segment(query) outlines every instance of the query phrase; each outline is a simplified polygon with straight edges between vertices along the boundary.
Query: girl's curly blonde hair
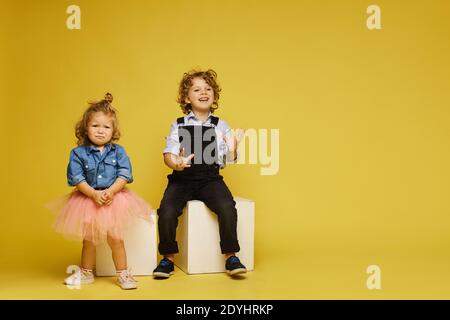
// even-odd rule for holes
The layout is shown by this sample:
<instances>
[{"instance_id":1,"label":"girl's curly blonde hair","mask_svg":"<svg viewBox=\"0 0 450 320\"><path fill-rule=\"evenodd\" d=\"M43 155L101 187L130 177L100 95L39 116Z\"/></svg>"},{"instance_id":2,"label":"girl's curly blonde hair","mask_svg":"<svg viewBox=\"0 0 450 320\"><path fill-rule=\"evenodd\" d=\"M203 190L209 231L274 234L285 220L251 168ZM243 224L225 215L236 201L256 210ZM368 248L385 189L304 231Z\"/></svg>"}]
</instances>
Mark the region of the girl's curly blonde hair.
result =
<instances>
[{"instance_id":1,"label":"girl's curly blonde hair","mask_svg":"<svg viewBox=\"0 0 450 320\"><path fill-rule=\"evenodd\" d=\"M102 100L94 102L89 102L89 106L84 113L81 119L77 123L75 127L75 135L77 139L77 145L87 145L91 143L88 137L87 131L88 123L90 119L92 114L98 112L102 112L106 115L112 116L113 121L113 131L112 138L110 142L114 142L119 140L120 136L120 132L118 126L118 122L116 114L116 110L111 105L113 98L112 94L106 92L105 98Z\"/></svg>"},{"instance_id":2,"label":"girl's curly blonde hair","mask_svg":"<svg viewBox=\"0 0 450 320\"><path fill-rule=\"evenodd\" d=\"M192 106L184 101L187 98L189 90L192 85L192 80L195 78L199 78L204 79L206 83L212 87L214 94L214 100L213 104L210 109L211 113L213 113L219 107L218 102L220 95L221 89L217 82L217 74L213 69L209 69L205 71L197 70L192 70L184 74L179 86L177 103L178 102L184 114L188 114L192 110Z\"/></svg>"}]
</instances>

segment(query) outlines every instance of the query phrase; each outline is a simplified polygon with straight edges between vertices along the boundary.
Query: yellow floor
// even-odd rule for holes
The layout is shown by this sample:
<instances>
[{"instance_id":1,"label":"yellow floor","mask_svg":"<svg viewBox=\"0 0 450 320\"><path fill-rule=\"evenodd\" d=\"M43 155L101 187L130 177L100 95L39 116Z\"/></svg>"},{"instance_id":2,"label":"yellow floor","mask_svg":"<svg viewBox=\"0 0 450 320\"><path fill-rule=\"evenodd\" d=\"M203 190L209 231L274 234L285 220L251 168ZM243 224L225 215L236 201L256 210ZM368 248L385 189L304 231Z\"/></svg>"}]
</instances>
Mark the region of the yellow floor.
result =
<instances>
[{"instance_id":1,"label":"yellow floor","mask_svg":"<svg viewBox=\"0 0 450 320\"><path fill-rule=\"evenodd\" d=\"M155 280L151 277L138 277L139 289L130 291L123 291L114 284L114 278L97 278L95 284L84 286L80 289L70 289L62 284L67 264L55 257L51 262L35 264L29 268L24 267L20 268L3 264L0 294L0 299L165 299L169 300L180 299L302 299L450 299L450 259L424 252L420 253L403 252L380 256L372 256L359 253L344 255L335 252L316 251L295 256L273 254L257 257L254 271L239 279L231 279L225 274L187 275L177 268L175 275L167 280ZM381 290L369 290L366 286L366 267L375 263L381 267Z\"/></svg>"}]
</instances>

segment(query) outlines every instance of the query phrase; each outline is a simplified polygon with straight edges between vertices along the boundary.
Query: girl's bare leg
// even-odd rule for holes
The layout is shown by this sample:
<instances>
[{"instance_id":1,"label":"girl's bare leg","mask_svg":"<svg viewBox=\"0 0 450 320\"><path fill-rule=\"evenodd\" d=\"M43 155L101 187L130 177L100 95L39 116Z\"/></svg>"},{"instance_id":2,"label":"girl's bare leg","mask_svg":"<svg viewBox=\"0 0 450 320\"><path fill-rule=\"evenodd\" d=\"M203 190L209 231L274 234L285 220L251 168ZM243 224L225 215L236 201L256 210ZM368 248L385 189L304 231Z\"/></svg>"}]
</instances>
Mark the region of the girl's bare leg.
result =
<instances>
[{"instance_id":1,"label":"girl's bare leg","mask_svg":"<svg viewBox=\"0 0 450 320\"><path fill-rule=\"evenodd\" d=\"M96 248L93 242L87 240L83 240L83 244L81 262L81 268L89 270L93 270L95 266L96 252Z\"/></svg>"},{"instance_id":2,"label":"girl's bare leg","mask_svg":"<svg viewBox=\"0 0 450 320\"><path fill-rule=\"evenodd\" d=\"M126 270L127 268L127 259L123 240L114 239L109 236L108 236L107 240L110 247L112 251L112 256L115 266L116 270Z\"/></svg>"}]
</instances>

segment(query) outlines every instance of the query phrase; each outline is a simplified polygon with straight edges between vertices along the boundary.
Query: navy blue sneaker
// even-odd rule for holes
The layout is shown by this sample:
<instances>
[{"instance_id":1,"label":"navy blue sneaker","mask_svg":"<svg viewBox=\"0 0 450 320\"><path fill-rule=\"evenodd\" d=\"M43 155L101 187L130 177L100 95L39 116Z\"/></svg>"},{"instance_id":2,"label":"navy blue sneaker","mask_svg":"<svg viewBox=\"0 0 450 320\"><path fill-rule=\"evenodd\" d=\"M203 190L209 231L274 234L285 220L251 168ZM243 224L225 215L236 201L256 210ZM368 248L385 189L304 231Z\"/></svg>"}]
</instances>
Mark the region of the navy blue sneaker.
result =
<instances>
[{"instance_id":1,"label":"navy blue sneaker","mask_svg":"<svg viewBox=\"0 0 450 320\"><path fill-rule=\"evenodd\" d=\"M156 278L169 278L173 273L174 275L174 263L168 259L167 258L163 258L160 262L158 266L154 269L153 273L153 277Z\"/></svg>"},{"instance_id":2,"label":"navy blue sneaker","mask_svg":"<svg viewBox=\"0 0 450 320\"><path fill-rule=\"evenodd\" d=\"M226 270L229 275L235 275L240 274L248 272L247 271L246 267L242 264L237 256L230 256L226 261L225 268L226 266Z\"/></svg>"}]
</instances>

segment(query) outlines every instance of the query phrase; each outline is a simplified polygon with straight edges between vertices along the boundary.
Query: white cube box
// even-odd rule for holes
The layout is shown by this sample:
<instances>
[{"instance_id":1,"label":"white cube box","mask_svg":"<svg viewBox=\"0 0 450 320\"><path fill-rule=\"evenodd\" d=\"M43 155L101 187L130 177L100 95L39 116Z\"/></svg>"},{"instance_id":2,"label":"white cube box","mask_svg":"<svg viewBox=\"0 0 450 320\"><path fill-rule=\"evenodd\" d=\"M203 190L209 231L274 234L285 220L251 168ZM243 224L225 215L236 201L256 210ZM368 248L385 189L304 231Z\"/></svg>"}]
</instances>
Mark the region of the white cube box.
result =
<instances>
[{"instance_id":1,"label":"white cube box","mask_svg":"<svg viewBox=\"0 0 450 320\"><path fill-rule=\"evenodd\" d=\"M155 212L153 211L151 215L151 222L140 218L132 218L126 234L124 238L124 242L127 258L128 269L131 269L132 274L138 276L151 275L157 264L157 240L156 229L157 229ZM115 276L116 272L112 257L112 253L108 243L97 245L96 252L96 276Z\"/></svg>"},{"instance_id":2,"label":"white cube box","mask_svg":"<svg viewBox=\"0 0 450 320\"><path fill-rule=\"evenodd\" d=\"M179 224L177 230L177 240L179 249L179 253L175 255L175 264L187 274L212 273L225 272L225 260L220 247L220 239L217 215L209 210L203 202L196 200L188 202L179 220ZM254 202L246 199L235 197L236 206L238 219L237 224L237 235L240 247L240 252L236 253L249 272L254 269Z\"/></svg>"}]
</instances>

